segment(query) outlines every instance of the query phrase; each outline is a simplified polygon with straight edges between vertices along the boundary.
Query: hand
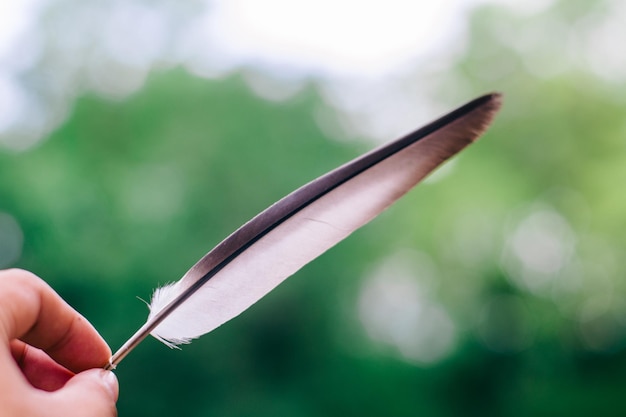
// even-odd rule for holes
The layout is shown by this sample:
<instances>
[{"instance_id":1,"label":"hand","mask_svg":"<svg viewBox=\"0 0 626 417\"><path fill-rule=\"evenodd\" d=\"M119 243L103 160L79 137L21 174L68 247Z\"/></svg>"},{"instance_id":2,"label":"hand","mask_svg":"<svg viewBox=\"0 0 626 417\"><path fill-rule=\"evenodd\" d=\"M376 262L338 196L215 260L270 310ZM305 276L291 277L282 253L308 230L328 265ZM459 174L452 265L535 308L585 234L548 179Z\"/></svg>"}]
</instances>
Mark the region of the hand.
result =
<instances>
[{"instance_id":1,"label":"hand","mask_svg":"<svg viewBox=\"0 0 626 417\"><path fill-rule=\"evenodd\" d=\"M115 404L118 394L118 386L116 378L111 372L102 370L111 355L110 349L90 323L67 304L44 282L32 274L19 270L0 271L0 417L25 416L69 417L78 416L111 417L117 415Z\"/></svg>"}]
</instances>

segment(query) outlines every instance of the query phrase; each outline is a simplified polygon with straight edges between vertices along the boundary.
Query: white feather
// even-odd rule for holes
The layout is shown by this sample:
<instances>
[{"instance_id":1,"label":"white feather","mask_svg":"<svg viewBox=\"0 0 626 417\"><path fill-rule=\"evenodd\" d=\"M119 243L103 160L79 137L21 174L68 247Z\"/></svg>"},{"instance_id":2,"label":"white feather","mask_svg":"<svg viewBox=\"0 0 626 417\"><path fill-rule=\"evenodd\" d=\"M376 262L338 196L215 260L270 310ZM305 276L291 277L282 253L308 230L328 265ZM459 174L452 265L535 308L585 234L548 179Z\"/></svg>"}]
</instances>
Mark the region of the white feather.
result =
<instances>
[{"instance_id":1,"label":"white feather","mask_svg":"<svg viewBox=\"0 0 626 417\"><path fill-rule=\"evenodd\" d=\"M230 236L193 266L180 281L157 289L152 296L148 321L112 358L111 367L117 363L149 333L171 347L187 342L212 330L241 313L294 273L379 214L418 183L440 164L480 136L491 121L500 104L500 95L492 94L475 100L408 136L381 147L331 172L294 192L260 214Z\"/></svg>"},{"instance_id":2,"label":"white feather","mask_svg":"<svg viewBox=\"0 0 626 417\"><path fill-rule=\"evenodd\" d=\"M467 135L458 135L458 126L451 125L446 127L448 136L442 137L442 132L438 131L418 141L336 188L322 198L307 206L251 246L212 278L166 319L153 330L151 334L161 340L175 345L189 341L211 331L241 313L310 261L316 258L357 229L371 220L413 187L434 168L433 161L439 163L442 150L449 149L447 142L462 141ZM194 270L176 284L155 290L150 309L156 313L197 280L197 276L209 271Z\"/></svg>"}]
</instances>

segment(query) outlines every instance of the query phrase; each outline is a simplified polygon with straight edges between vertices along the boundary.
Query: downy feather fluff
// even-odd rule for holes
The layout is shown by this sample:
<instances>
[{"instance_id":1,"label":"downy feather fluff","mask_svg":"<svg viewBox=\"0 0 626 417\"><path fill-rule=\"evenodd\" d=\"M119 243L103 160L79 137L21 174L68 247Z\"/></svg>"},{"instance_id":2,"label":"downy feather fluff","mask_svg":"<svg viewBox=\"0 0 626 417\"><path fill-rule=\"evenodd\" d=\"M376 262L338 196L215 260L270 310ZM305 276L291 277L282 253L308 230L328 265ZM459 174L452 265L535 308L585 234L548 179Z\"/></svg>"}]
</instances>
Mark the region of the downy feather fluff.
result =
<instances>
[{"instance_id":1,"label":"downy feather fluff","mask_svg":"<svg viewBox=\"0 0 626 417\"><path fill-rule=\"evenodd\" d=\"M500 106L501 98L499 94L490 94L478 98L404 137L371 151L301 187L259 214L228 237L202 258L178 281L158 289L153 293L148 320L112 358L108 367L112 368L149 333L171 347L187 342L212 330L241 313L306 264L320 255L379 214L418 183L435 168L479 137L487 128Z\"/></svg>"}]
</instances>

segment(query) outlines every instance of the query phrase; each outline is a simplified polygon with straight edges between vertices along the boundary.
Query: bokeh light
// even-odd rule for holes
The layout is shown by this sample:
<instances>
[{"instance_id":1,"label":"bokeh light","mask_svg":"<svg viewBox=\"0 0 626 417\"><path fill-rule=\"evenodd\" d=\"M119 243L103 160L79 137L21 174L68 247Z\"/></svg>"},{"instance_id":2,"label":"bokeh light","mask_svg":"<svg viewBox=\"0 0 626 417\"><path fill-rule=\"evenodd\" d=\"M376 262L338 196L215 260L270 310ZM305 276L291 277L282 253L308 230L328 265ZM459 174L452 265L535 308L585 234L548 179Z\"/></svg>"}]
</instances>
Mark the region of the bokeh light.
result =
<instances>
[{"instance_id":1,"label":"bokeh light","mask_svg":"<svg viewBox=\"0 0 626 417\"><path fill-rule=\"evenodd\" d=\"M576 237L570 226L564 218L555 211L549 208L539 207L532 207L514 227L508 240L504 255L504 265L515 284L523 289L538 293L550 293L553 282L568 265L575 253Z\"/></svg>"},{"instance_id":2,"label":"bokeh light","mask_svg":"<svg viewBox=\"0 0 626 417\"><path fill-rule=\"evenodd\" d=\"M445 309L436 302L434 288L438 280L437 273L432 262L427 255L405 251L385 259L373 269L370 275L365 278L358 302L359 316L370 338L394 347L403 359L421 364L429 364L445 358L453 349L455 341L455 326Z\"/></svg>"},{"instance_id":3,"label":"bokeh light","mask_svg":"<svg viewBox=\"0 0 626 417\"><path fill-rule=\"evenodd\" d=\"M16 219L7 213L0 212L0 268L5 268L13 266L20 258L22 252L23 242L23 233Z\"/></svg>"}]
</instances>

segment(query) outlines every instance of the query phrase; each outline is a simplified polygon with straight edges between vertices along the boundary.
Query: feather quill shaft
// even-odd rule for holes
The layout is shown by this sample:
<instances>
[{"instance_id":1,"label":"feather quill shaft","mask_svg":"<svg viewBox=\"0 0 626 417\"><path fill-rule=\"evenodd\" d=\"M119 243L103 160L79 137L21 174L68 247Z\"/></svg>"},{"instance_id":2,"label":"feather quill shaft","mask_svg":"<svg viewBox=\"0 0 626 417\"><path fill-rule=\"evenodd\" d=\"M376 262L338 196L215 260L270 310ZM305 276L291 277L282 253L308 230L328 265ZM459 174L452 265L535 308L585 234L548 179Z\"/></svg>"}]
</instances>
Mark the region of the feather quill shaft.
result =
<instances>
[{"instance_id":1,"label":"feather quill shaft","mask_svg":"<svg viewBox=\"0 0 626 417\"><path fill-rule=\"evenodd\" d=\"M146 323L113 355L107 368L112 369L138 344L150 334L171 347L185 343L210 331L241 313L302 267L375 217L412 188L438 166L478 138L488 127L501 104L501 96L495 93L479 97L406 136L375 149L299 188L262 212L229 236L201 259L178 281L156 290L150 304L150 313Z\"/></svg>"}]
</instances>

